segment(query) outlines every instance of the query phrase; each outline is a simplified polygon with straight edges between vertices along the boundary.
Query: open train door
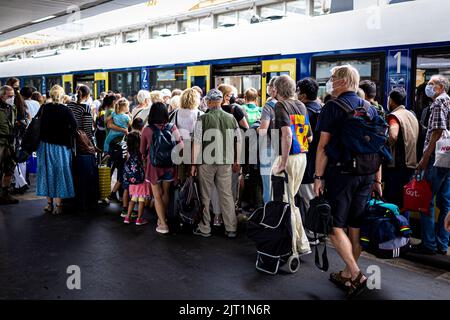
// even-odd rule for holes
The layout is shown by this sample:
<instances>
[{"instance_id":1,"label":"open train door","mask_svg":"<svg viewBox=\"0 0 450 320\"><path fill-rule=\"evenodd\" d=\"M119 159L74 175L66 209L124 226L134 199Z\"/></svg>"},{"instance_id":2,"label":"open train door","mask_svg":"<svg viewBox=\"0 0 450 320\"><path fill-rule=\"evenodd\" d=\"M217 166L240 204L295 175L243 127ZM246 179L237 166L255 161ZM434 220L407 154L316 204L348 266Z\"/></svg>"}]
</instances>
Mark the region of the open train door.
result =
<instances>
[{"instance_id":1,"label":"open train door","mask_svg":"<svg viewBox=\"0 0 450 320\"><path fill-rule=\"evenodd\" d=\"M261 88L262 96L262 106L264 106L266 102L267 96L267 91L266 89L268 84L273 77L282 75L286 74L291 76L296 81L296 58L292 59L270 60L262 61L262 84Z\"/></svg>"},{"instance_id":2,"label":"open train door","mask_svg":"<svg viewBox=\"0 0 450 320\"><path fill-rule=\"evenodd\" d=\"M200 87L203 91L205 95L210 90L211 78L211 66L209 65L204 65L202 66L195 66L187 67L187 87L190 88L196 86Z\"/></svg>"},{"instance_id":3,"label":"open train door","mask_svg":"<svg viewBox=\"0 0 450 320\"><path fill-rule=\"evenodd\" d=\"M95 73L94 78L94 84L95 82L94 91L94 99L98 99L101 92L105 92L109 90L108 72L101 72L99 73Z\"/></svg>"},{"instance_id":4,"label":"open train door","mask_svg":"<svg viewBox=\"0 0 450 320\"><path fill-rule=\"evenodd\" d=\"M65 91L66 94L74 93L74 84L73 86L74 80L74 75L70 74L68 75L63 75L62 79L63 81L63 87Z\"/></svg>"}]
</instances>

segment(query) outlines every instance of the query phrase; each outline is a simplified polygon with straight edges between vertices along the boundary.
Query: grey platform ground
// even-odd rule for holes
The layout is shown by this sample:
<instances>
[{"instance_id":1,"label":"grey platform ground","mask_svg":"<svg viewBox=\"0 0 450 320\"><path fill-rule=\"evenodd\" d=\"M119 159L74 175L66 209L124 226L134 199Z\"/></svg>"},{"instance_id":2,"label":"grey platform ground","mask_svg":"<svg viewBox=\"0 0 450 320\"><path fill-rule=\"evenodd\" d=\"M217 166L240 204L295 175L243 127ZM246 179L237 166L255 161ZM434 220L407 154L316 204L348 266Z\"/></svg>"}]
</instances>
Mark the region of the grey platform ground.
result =
<instances>
[{"instance_id":1,"label":"grey platform ground","mask_svg":"<svg viewBox=\"0 0 450 320\"><path fill-rule=\"evenodd\" d=\"M0 207L0 299L227 299L245 300L250 299L345 299L343 293L328 281L328 273L323 273L314 267L314 255L304 257L300 271L293 275L288 274L273 276L262 274L255 270L255 248L242 232L235 241L226 239L220 234L207 239L187 234L162 236L155 233L155 223L141 227L123 225L117 213L118 208L113 206L92 214L69 214L61 216L46 215L41 212L46 200L22 201L18 206ZM360 259L364 271L371 265L378 265L381 269L381 290L368 291L359 299L450 299L450 273L443 270L423 266L402 259L383 261L365 255ZM66 284L68 276L66 270L69 265L78 265L81 269L81 290L68 290ZM329 249L330 272L343 267L335 251Z\"/></svg>"}]
</instances>

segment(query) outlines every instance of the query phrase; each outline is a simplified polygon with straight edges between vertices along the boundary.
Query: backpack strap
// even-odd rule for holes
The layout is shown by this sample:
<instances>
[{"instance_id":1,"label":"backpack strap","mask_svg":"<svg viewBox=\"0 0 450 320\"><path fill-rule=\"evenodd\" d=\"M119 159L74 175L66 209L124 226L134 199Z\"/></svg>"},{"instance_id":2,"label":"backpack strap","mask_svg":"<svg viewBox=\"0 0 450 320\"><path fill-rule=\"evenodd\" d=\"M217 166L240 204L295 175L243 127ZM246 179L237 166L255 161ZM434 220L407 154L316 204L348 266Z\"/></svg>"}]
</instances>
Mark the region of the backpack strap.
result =
<instances>
[{"instance_id":1,"label":"backpack strap","mask_svg":"<svg viewBox=\"0 0 450 320\"><path fill-rule=\"evenodd\" d=\"M353 115L355 111L355 110L342 99L337 98L332 100L331 101L336 104L348 115Z\"/></svg>"}]
</instances>

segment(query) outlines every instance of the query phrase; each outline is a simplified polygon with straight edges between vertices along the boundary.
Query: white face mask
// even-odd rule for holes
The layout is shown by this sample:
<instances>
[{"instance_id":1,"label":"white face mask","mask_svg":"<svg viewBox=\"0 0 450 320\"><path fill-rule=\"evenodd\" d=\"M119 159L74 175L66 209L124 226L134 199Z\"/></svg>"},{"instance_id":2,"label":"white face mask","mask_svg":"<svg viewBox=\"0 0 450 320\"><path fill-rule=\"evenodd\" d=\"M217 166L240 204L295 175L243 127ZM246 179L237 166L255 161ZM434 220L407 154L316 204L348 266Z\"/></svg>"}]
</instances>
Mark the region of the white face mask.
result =
<instances>
[{"instance_id":1,"label":"white face mask","mask_svg":"<svg viewBox=\"0 0 450 320\"><path fill-rule=\"evenodd\" d=\"M7 102L5 103L11 106L14 106L14 102L15 98L13 97L12 98L8 98L5 102Z\"/></svg>"},{"instance_id":2,"label":"white face mask","mask_svg":"<svg viewBox=\"0 0 450 320\"><path fill-rule=\"evenodd\" d=\"M326 84L326 92L331 95L332 94L334 89L333 86L333 81L330 79Z\"/></svg>"}]
</instances>

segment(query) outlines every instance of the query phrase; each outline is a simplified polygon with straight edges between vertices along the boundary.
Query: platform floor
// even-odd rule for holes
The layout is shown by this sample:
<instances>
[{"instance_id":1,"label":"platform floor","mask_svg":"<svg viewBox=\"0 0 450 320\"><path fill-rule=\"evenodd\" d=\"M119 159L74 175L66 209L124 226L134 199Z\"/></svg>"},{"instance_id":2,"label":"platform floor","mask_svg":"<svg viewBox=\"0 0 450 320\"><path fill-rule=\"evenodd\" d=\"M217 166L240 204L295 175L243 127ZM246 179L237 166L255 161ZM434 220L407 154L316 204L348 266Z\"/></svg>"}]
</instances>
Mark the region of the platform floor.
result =
<instances>
[{"instance_id":1,"label":"platform floor","mask_svg":"<svg viewBox=\"0 0 450 320\"><path fill-rule=\"evenodd\" d=\"M250 299L345 299L345 295L328 280L329 274L321 272L314 266L314 255L304 257L300 271L293 275L287 274L272 276L255 271L255 248L242 231L235 240L226 239L221 233L207 239L187 234L159 236L155 231L155 223L141 227L122 225L116 204L94 213L53 216L41 213L46 200L31 198L16 206L0 207L0 299L221 299L245 300ZM371 290L358 298L363 299L450 299L450 272L429 267L401 259L384 261L365 255L359 260L364 271L371 265L378 265L381 270L381 290ZM68 290L66 283L69 276L66 272L69 265L78 265L81 269L81 290ZM329 249L330 271L336 271L343 267L334 249Z\"/></svg>"}]
</instances>

